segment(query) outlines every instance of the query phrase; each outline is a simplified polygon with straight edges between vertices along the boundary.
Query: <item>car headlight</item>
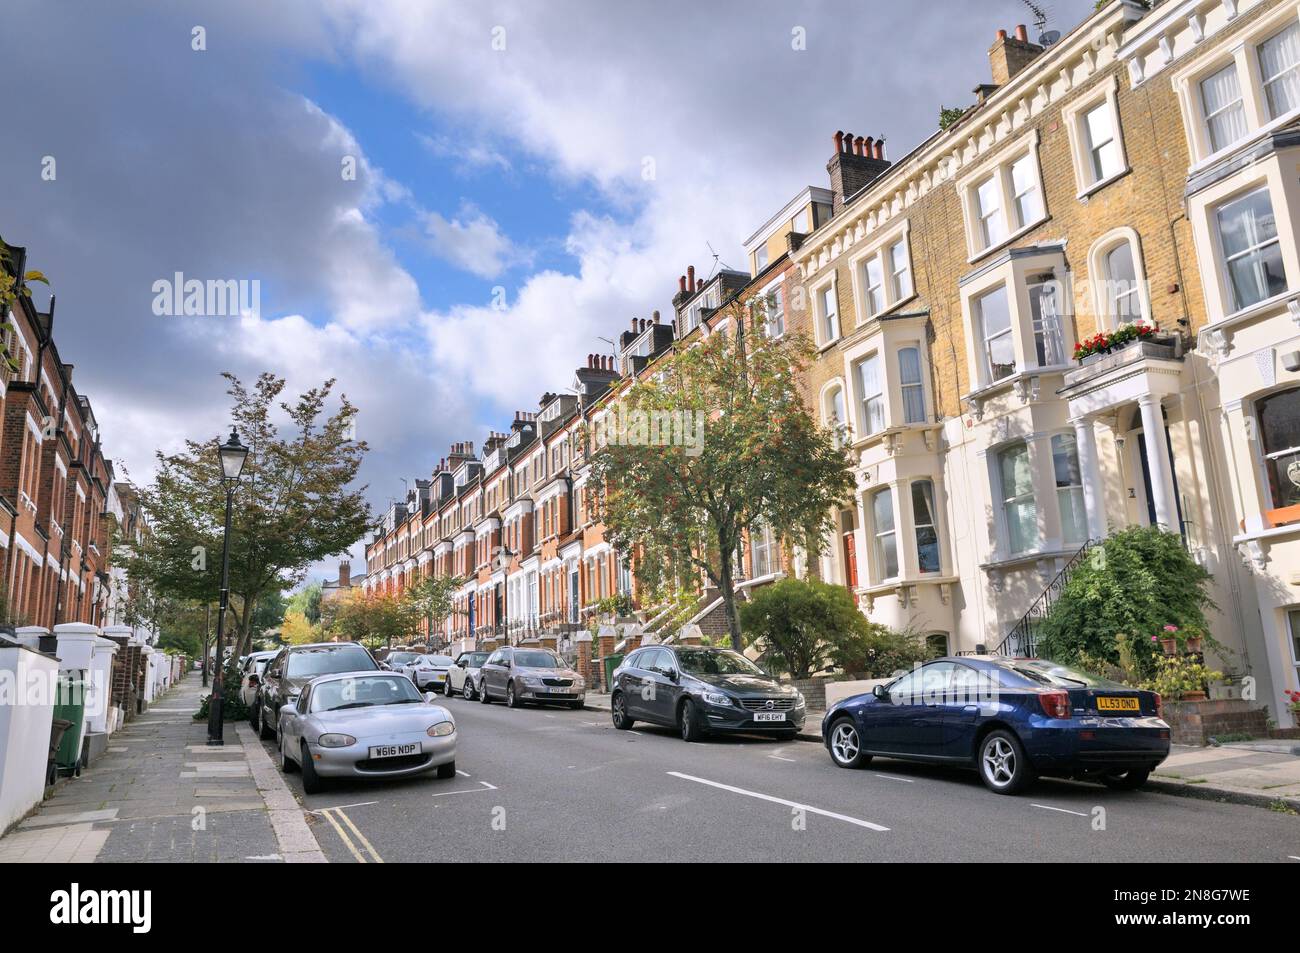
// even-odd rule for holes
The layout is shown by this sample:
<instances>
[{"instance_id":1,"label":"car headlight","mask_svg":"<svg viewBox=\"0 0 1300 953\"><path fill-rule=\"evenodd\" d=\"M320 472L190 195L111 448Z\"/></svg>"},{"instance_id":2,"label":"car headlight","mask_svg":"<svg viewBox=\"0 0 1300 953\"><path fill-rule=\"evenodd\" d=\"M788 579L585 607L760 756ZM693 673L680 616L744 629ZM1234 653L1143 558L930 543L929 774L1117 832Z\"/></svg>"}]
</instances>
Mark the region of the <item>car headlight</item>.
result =
<instances>
[{"instance_id":1,"label":"car headlight","mask_svg":"<svg viewBox=\"0 0 1300 953\"><path fill-rule=\"evenodd\" d=\"M796 695L795 708L806 708L806 700L802 693L796 690Z\"/></svg>"},{"instance_id":2,"label":"car headlight","mask_svg":"<svg viewBox=\"0 0 1300 953\"><path fill-rule=\"evenodd\" d=\"M350 735L339 733L327 733L321 735L317 742L319 746L329 748L338 748L350 746L356 743L356 739Z\"/></svg>"},{"instance_id":3,"label":"car headlight","mask_svg":"<svg viewBox=\"0 0 1300 953\"><path fill-rule=\"evenodd\" d=\"M531 686L536 686L541 684L541 677L525 675L518 678L523 684Z\"/></svg>"},{"instance_id":4,"label":"car headlight","mask_svg":"<svg viewBox=\"0 0 1300 953\"><path fill-rule=\"evenodd\" d=\"M717 692L707 691L702 694L703 699L708 703L719 706L730 706L732 703L731 697L725 693Z\"/></svg>"},{"instance_id":5,"label":"car headlight","mask_svg":"<svg viewBox=\"0 0 1300 953\"><path fill-rule=\"evenodd\" d=\"M576 691L585 691L585 681L580 677L573 677L572 688Z\"/></svg>"},{"instance_id":6,"label":"car headlight","mask_svg":"<svg viewBox=\"0 0 1300 953\"><path fill-rule=\"evenodd\" d=\"M455 727L453 722L449 721L444 721L432 725L426 730L429 737L444 737L449 736L455 732Z\"/></svg>"}]
</instances>

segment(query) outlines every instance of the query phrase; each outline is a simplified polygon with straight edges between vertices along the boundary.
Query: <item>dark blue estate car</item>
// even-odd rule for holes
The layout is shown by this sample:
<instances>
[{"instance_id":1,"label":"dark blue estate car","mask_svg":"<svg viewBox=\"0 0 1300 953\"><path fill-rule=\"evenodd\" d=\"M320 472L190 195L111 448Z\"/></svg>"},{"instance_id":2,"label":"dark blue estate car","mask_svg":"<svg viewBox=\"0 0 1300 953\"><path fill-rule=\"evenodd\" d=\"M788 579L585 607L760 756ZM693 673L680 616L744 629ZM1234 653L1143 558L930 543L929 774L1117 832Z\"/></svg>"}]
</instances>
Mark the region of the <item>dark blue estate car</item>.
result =
<instances>
[{"instance_id":1,"label":"dark blue estate car","mask_svg":"<svg viewBox=\"0 0 1300 953\"><path fill-rule=\"evenodd\" d=\"M1161 717L1159 694L1135 689L1046 660L980 656L937 658L866 694L845 699L828 710L822 724L823 739L836 765L853 769L868 764L874 755L976 767L988 789L1000 794L1018 793L1040 776L1096 779L1113 788L1132 789L1141 786L1170 750L1170 729Z\"/></svg>"}]
</instances>

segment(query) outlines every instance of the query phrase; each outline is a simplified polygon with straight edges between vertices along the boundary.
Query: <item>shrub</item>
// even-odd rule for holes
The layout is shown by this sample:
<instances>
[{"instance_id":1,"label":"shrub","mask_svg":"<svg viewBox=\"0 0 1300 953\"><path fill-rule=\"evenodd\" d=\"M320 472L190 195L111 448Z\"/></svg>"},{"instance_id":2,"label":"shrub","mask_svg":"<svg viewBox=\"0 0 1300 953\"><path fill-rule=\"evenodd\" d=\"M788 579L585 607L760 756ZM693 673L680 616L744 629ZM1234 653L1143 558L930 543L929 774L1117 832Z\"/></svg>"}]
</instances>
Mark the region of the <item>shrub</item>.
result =
<instances>
[{"instance_id":1,"label":"shrub","mask_svg":"<svg viewBox=\"0 0 1300 953\"><path fill-rule=\"evenodd\" d=\"M828 645L865 620L858 611L846 589L818 581L787 578L755 591L750 600L739 605L741 627L749 643L764 639L771 658L795 678L805 678L824 667Z\"/></svg>"},{"instance_id":2,"label":"shrub","mask_svg":"<svg viewBox=\"0 0 1300 953\"><path fill-rule=\"evenodd\" d=\"M249 710L240 697L241 680L237 658L232 658L226 662L223 678L223 704L222 711L223 723L246 720L249 714ZM199 710L193 716L195 720L206 720L209 715L210 694L203 696Z\"/></svg>"},{"instance_id":3,"label":"shrub","mask_svg":"<svg viewBox=\"0 0 1300 953\"><path fill-rule=\"evenodd\" d=\"M1140 687L1157 692L1163 697L1178 700L1191 692L1204 691L1208 682L1222 679L1222 672L1209 670L1193 656L1179 655L1156 658L1155 676Z\"/></svg>"},{"instance_id":4,"label":"shrub","mask_svg":"<svg viewBox=\"0 0 1300 953\"><path fill-rule=\"evenodd\" d=\"M1216 608L1205 589L1209 576L1188 554L1179 535L1155 528L1135 527L1113 534L1091 552L1085 562L1075 570L1049 615L1040 623L1038 654L1065 663L1083 664L1083 659L1100 660L1120 668L1133 677L1154 678L1161 655L1158 641L1165 625L1174 624L1187 635L1202 635L1213 645L1207 633L1206 611ZM1116 637L1122 634L1128 637L1122 644Z\"/></svg>"},{"instance_id":5,"label":"shrub","mask_svg":"<svg viewBox=\"0 0 1300 953\"><path fill-rule=\"evenodd\" d=\"M851 638L846 638L832 647L831 656L836 666L848 673L869 678L885 678L901 670L909 670L933 656L922 637L912 631L896 631L882 625L870 622L864 619L865 629Z\"/></svg>"}]
</instances>

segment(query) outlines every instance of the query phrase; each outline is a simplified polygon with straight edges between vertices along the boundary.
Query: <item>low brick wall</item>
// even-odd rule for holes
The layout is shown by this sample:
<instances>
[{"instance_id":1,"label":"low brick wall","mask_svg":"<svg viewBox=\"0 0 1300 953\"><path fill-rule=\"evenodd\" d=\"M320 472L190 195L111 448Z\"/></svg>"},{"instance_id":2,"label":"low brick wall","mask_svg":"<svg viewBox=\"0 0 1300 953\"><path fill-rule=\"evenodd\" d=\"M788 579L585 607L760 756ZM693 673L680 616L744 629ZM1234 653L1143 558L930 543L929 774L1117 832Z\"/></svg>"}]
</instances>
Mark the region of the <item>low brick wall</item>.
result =
<instances>
[{"instance_id":1,"label":"low brick wall","mask_svg":"<svg viewBox=\"0 0 1300 953\"><path fill-rule=\"evenodd\" d=\"M1269 737L1267 709L1241 699L1221 699L1201 701L1164 701L1163 717L1171 725L1171 740L1174 744L1200 746L1206 746L1210 738L1228 735L1247 735L1258 738Z\"/></svg>"}]
</instances>

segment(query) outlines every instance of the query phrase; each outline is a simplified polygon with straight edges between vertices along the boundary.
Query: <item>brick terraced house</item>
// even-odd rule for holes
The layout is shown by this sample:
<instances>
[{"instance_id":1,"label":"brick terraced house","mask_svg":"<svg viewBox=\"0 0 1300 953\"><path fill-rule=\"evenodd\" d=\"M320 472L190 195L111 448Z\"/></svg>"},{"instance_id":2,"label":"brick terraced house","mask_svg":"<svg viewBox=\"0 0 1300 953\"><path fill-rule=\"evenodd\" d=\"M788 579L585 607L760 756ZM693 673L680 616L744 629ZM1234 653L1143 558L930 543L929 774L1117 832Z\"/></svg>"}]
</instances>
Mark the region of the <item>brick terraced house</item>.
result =
<instances>
[{"instance_id":1,"label":"brick terraced house","mask_svg":"<svg viewBox=\"0 0 1300 953\"><path fill-rule=\"evenodd\" d=\"M71 622L105 625L110 592L110 498L113 493L113 467L102 451L99 424L88 398L75 390L72 365L63 361L54 338L55 298L42 313L29 297L19 296L3 324L4 341L13 366L0 366L0 557L0 581L7 617L0 622L45 627ZM23 275L26 250L13 247L12 275Z\"/></svg>"}]
</instances>

